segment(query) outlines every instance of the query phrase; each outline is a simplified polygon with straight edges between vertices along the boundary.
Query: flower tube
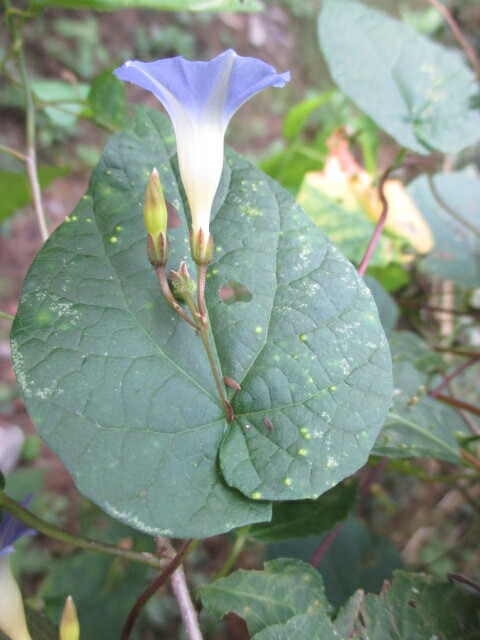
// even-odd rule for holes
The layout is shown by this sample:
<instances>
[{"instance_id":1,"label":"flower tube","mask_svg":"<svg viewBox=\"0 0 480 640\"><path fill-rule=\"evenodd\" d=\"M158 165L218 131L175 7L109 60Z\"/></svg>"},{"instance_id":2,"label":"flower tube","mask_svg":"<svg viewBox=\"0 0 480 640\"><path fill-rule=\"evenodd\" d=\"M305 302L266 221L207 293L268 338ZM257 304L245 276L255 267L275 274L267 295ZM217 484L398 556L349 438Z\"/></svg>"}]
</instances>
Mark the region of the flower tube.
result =
<instances>
[{"instance_id":1,"label":"flower tube","mask_svg":"<svg viewBox=\"0 0 480 640\"><path fill-rule=\"evenodd\" d=\"M228 50L208 62L188 61L181 56L152 62L129 61L114 71L116 76L152 92L164 106L172 121L175 131L180 172L191 210L193 237L199 239L201 245L206 245L209 238L209 223L213 200L220 180L223 164L225 130L231 117L250 97L270 86L283 87L290 78L289 72L278 74L273 67L258 59L239 56L232 50Z\"/></svg>"},{"instance_id":2,"label":"flower tube","mask_svg":"<svg viewBox=\"0 0 480 640\"><path fill-rule=\"evenodd\" d=\"M13 516L5 512L0 522L0 629L12 640L31 640L26 623L22 597L18 586L11 571L8 555L14 551L13 544L21 537L25 535L34 534L34 530L27 527ZM30 497L22 502L23 506L27 506L30 501Z\"/></svg>"}]
</instances>

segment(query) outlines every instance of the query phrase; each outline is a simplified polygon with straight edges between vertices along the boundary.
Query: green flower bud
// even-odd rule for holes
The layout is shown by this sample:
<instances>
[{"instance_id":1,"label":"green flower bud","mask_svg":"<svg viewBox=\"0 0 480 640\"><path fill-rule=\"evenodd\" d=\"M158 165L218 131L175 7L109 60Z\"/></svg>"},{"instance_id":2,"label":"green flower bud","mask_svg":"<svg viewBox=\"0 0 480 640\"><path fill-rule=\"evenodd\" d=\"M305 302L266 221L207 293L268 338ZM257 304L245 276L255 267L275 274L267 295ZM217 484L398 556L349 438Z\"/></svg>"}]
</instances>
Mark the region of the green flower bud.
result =
<instances>
[{"instance_id":1,"label":"green flower bud","mask_svg":"<svg viewBox=\"0 0 480 640\"><path fill-rule=\"evenodd\" d=\"M192 280L189 274L186 263L182 261L178 270L179 271L171 271L170 276L172 283L174 294L176 298L184 299L186 294L193 294L196 288L196 284L194 280Z\"/></svg>"},{"instance_id":2,"label":"green flower bud","mask_svg":"<svg viewBox=\"0 0 480 640\"><path fill-rule=\"evenodd\" d=\"M80 628L75 605L71 596L67 596L60 624L59 635L60 640L79 640L80 634Z\"/></svg>"},{"instance_id":3,"label":"green flower bud","mask_svg":"<svg viewBox=\"0 0 480 640\"><path fill-rule=\"evenodd\" d=\"M166 264L168 257L168 249L167 228L168 216L166 204L160 182L158 171L155 167L151 173L147 187L143 211L145 227L148 233L147 240L147 251L150 262L155 268Z\"/></svg>"},{"instance_id":4,"label":"green flower bud","mask_svg":"<svg viewBox=\"0 0 480 640\"><path fill-rule=\"evenodd\" d=\"M144 221L147 232L155 239L161 233L166 233L168 217L166 205L157 169L155 167L151 173L145 196L144 209Z\"/></svg>"}]
</instances>

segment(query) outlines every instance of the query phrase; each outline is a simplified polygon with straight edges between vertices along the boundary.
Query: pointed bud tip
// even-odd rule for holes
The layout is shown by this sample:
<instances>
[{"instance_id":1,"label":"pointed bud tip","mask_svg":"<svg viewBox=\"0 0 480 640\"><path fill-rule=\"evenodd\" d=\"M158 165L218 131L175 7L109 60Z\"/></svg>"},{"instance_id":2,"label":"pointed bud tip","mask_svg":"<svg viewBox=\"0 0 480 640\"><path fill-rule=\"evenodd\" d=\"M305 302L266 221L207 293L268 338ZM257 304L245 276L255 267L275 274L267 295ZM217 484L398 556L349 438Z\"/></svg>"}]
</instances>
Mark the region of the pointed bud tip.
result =
<instances>
[{"instance_id":1,"label":"pointed bud tip","mask_svg":"<svg viewBox=\"0 0 480 640\"><path fill-rule=\"evenodd\" d=\"M80 630L76 608L72 597L69 595L66 600L60 624L59 634L60 640L79 640Z\"/></svg>"}]
</instances>

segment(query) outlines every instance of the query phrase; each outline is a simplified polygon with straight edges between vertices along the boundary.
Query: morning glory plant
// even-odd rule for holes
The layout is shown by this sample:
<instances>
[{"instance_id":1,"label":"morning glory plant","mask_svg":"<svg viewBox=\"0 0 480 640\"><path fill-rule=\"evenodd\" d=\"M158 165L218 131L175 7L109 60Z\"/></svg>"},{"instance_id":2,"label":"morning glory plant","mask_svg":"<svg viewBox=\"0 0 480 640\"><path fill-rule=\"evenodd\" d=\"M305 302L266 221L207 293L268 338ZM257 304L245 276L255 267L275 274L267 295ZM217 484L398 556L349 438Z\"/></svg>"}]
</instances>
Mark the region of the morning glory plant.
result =
<instances>
[{"instance_id":1,"label":"morning glory plant","mask_svg":"<svg viewBox=\"0 0 480 640\"><path fill-rule=\"evenodd\" d=\"M22 597L10 567L9 556L14 550L14 543L23 536L35 534L34 530L28 527L6 511L0 522L0 629L13 640L31 640L26 623ZM26 507L31 500L31 496L20 503Z\"/></svg>"},{"instance_id":2,"label":"morning glory plant","mask_svg":"<svg viewBox=\"0 0 480 640\"><path fill-rule=\"evenodd\" d=\"M194 288L184 262L171 275L175 296L183 299L192 315L190 320L175 299L167 281L165 268L168 256L168 239L166 235L166 208L156 168L152 171L145 199L144 218L148 234L147 250L151 264L155 269L164 296L174 309L202 338L222 404L229 422L233 420L233 412L227 399L210 346L207 331L208 320L204 296L207 269L213 254L213 243L209 229L212 206L222 173L224 153L224 135L231 116L250 98L267 87L283 87L290 79L290 72L279 73L271 66L258 59L239 56L231 48L208 62L190 61L180 56L153 62L129 61L114 71L116 76L152 92L162 103L172 121L176 136L179 168L191 212L191 252L198 269L198 287L196 304L192 294Z\"/></svg>"}]
</instances>

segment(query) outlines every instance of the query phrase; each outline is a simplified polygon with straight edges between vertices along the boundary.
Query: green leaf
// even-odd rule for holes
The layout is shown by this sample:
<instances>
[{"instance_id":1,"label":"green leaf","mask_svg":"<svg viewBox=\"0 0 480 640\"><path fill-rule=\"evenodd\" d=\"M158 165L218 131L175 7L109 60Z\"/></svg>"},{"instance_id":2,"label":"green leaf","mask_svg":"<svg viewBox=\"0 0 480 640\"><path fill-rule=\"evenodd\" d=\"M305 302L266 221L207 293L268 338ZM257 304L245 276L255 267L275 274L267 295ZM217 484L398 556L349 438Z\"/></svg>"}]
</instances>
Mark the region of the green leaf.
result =
<instances>
[{"instance_id":1,"label":"green leaf","mask_svg":"<svg viewBox=\"0 0 480 640\"><path fill-rule=\"evenodd\" d=\"M189 235L183 193L179 192L174 138L171 126L161 113L141 110L133 128L112 138L79 206L47 242L29 271L12 334L13 359L28 409L43 439L61 457L83 492L113 516L148 533L184 537L204 537L271 518L271 507L257 493L290 500L316 497L364 464L391 402L390 355L371 295L353 268L322 235L282 189L240 157L229 152L214 206L211 230L216 242L215 258L208 275L206 301L215 340L212 344L225 374L240 383L242 391L229 393L237 421L227 427L201 340L166 304L146 255L142 212L145 189L152 166L158 166L166 198L176 207L182 226L169 231L171 247L169 269L188 256ZM251 302L226 305L219 298L219 289L232 279L242 283L253 295ZM226 430L220 461L228 487L218 467L218 450ZM264 418L273 423L272 433L267 429ZM248 465L257 467L253 478Z\"/></svg>"},{"instance_id":2,"label":"green leaf","mask_svg":"<svg viewBox=\"0 0 480 640\"><path fill-rule=\"evenodd\" d=\"M327 613L331 610L326 599L321 576L314 568L302 562L288 559L279 559L265 563L264 571L251 571L239 570L226 577L199 588L204 607L210 615L219 618L229 612L234 612L246 620L250 633L255 634L270 626L284 623L297 614L313 613L319 611Z\"/></svg>"},{"instance_id":3,"label":"green leaf","mask_svg":"<svg viewBox=\"0 0 480 640\"><path fill-rule=\"evenodd\" d=\"M116 78L110 70L104 70L94 78L87 100L94 119L101 125L109 125L119 129L124 128L128 121L126 98L125 84Z\"/></svg>"},{"instance_id":4,"label":"green leaf","mask_svg":"<svg viewBox=\"0 0 480 640\"><path fill-rule=\"evenodd\" d=\"M45 103L44 109L46 114L55 125L67 129L74 127L81 112L85 105L85 101L88 94L89 89L88 85L78 83L74 84L53 80L44 79L32 81L32 88L35 95L38 99ZM55 103L49 105L48 102Z\"/></svg>"},{"instance_id":5,"label":"green leaf","mask_svg":"<svg viewBox=\"0 0 480 640\"><path fill-rule=\"evenodd\" d=\"M142 211L144 194L151 168L158 166L167 198L175 205L182 219L182 227L170 231L172 268L178 268L178 261L185 255L188 232L183 206L171 160L175 147L173 132L165 117L155 112L140 112L136 131L122 133L113 138L91 180L90 189L72 215L55 231L38 256L26 279L20 310L11 336L18 376L30 413L43 439L57 452L73 475L81 491L116 518L146 532L182 537L204 537L270 518L270 505L249 500L224 484L215 459L226 425L202 344L189 327L174 314L160 293L155 275L146 257ZM228 168L220 192L224 194L232 172ZM218 300L218 288L210 293L223 309L229 308Z\"/></svg>"},{"instance_id":6,"label":"green leaf","mask_svg":"<svg viewBox=\"0 0 480 640\"><path fill-rule=\"evenodd\" d=\"M411 574L398 570L390 587L385 589L380 596L370 594L366 595L361 610L361 617L356 621L355 629L361 638L366 637L370 640L396 640L403 638L454 640L474 640L478 639L479 618L478 598L464 590L447 583L443 580L422 574Z\"/></svg>"},{"instance_id":7,"label":"green leaf","mask_svg":"<svg viewBox=\"0 0 480 640\"><path fill-rule=\"evenodd\" d=\"M338 96L336 90L328 90L305 100L297 104L288 112L283 125L283 134L288 141L291 142L300 135L305 125L307 120L311 114L325 103Z\"/></svg>"},{"instance_id":8,"label":"green leaf","mask_svg":"<svg viewBox=\"0 0 480 640\"><path fill-rule=\"evenodd\" d=\"M334 81L355 103L402 146L422 154L435 150L447 153L455 153L477 141L480 136L480 115L471 105L472 98L478 91L473 72L468 68L462 55L433 42L418 34L410 27L352 0L328 0L324 4L319 23L320 43Z\"/></svg>"},{"instance_id":9,"label":"green leaf","mask_svg":"<svg viewBox=\"0 0 480 640\"><path fill-rule=\"evenodd\" d=\"M430 374L446 369L444 357L439 353L433 350L419 335L410 331L400 330L389 333L388 338L392 355L393 362L409 362L417 369L426 374Z\"/></svg>"},{"instance_id":10,"label":"green leaf","mask_svg":"<svg viewBox=\"0 0 480 640\"><path fill-rule=\"evenodd\" d=\"M428 395L427 391L430 382L431 374L445 369L445 361L439 353L433 351L421 337L409 331L390 332L389 341L392 352L394 379L393 405L385 425L378 437L373 452L379 455L387 455L391 457L433 457L458 464L461 460L456 436L465 435L465 424L457 411Z\"/></svg>"},{"instance_id":11,"label":"green leaf","mask_svg":"<svg viewBox=\"0 0 480 640\"><path fill-rule=\"evenodd\" d=\"M31 192L28 178L26 174L7 171L0 171L0 200L2 204L0 211L0 222L6 219L18 210L29 204L32 200ZM40 167L38 173L41 188L45 188L57 178L67 175L71 170L66 167Z\"/></svg>"},{"instance_id":12,"label":"green leaf","mask_svg":"<svg viewBox=\"0 0 480 640\"><path fill-rule=\"evenodd\" d=\"M332 624L330 619L325 612L316 610L312 612L294 616L285 623L278 625L270 626L254 636L251 640L340 640L341 636L336 631Z\"/></svg>"},{"instance_id":13,"label":"green leaf","mask_svg":"<svg viewBox=\"0 0 480 640\"><path fill-rule=\"evenodd\" d=\"M381 589L384 580L391 578L392 572L402 566L401 556L391 541L376 534L357 518L350 516L342 525L330 545L319 566L319 570L322 576L328 601L337 609L359 588L376 592ZM267 550L268 558L274 558L287 556L310 562L324 538L319 537L269 544Z\"/></svg>"},{"instance_id":14,"label":"green leaf","mask_svg":"<svg viewBox=\"0 0 480 640\"><path fill-rule=\"evenodd\" d=\"M420 176L409 185L409 192L418 205L434 236L434 248L427 256L418 262L419 268L426 273L452 280L462 289L471 289L479 287L480 277L480 181L476 172L468 169L461 172L437 175L433 177L435 195L426 176Z\"/></svg>"},{"instance_id":15,"label":"green leaf","mask_svg":"<svg viewBox=\"0 0 480 640\"><path fill-rule=\"evenodd\" d=\"M39 593L45 603L46 611L50 618L59 623L67 596L71 595L77 608L82 638L102 638L102 640L118 640L127 615L145 586L147 577L147 567L134 563L121 563L108 557L97 554L80 553L60 559L56 559L49 574L42 584Z\"/></svg>"},{"instance_id":16,"label":"green leaf","mask_svg":"<svg viewBox=\"0 0 480 640\"><path fill-rule=\"evenodd\" d=\"M76 0L73 4L71 0L30 0L32 8L60 7L67 9L75 9L116 10L124 8L136 8L151 9L167 11L201 11L224 12L249 12L262 10L263 6L260 0Z\"/></svg>"},{"instance_id":17,"label":"green leaf","mask_svg":"<svg viewBox=\"0 0 480 640\"><path fill-rule=\"evenodd\" d=\"M270 542L314 535L318 535L332 528L335 523L345 518L354 506L356 500L357 488L355 484L339 485L324 494L315 501L311 500L275 503L273 507L273 513L271 522L252 525L248 532L249 536L264 542Z\"/></svg>"}]
</instances>

